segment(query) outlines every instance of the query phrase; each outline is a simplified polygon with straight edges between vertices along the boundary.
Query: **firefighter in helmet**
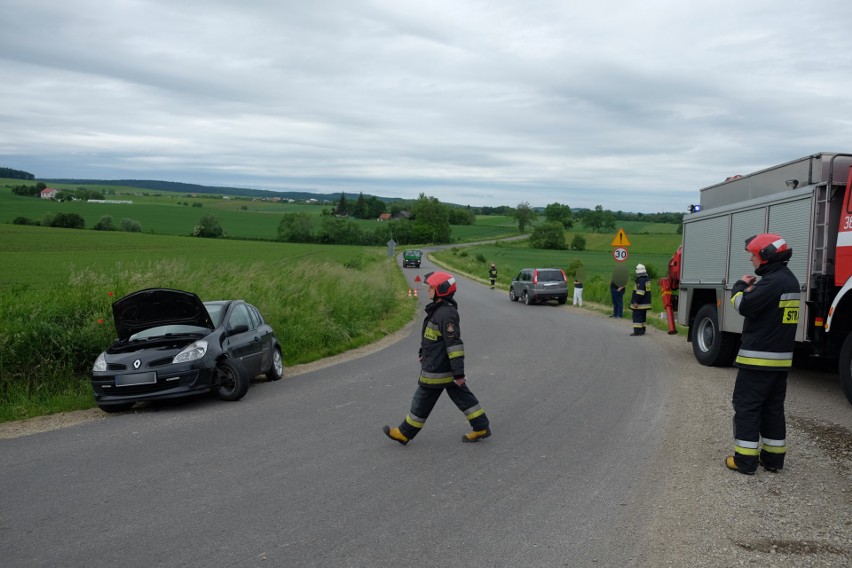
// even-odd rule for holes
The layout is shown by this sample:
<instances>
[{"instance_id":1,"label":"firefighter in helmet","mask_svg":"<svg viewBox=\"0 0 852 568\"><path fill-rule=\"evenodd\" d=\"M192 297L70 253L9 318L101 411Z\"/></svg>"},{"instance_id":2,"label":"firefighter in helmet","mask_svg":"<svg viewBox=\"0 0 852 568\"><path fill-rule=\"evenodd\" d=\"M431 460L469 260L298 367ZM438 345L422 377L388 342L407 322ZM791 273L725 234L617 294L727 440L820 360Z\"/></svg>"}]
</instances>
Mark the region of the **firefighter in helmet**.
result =
<instances>
[{"instance_id":1,"label":"firefighter in helmet","mask_svg":"<svg viewBox=\"0 0 852 568\"><path fill-rule=\"evenodd\" d=\"M760 463L766 471L777 472L783 468L786 451L786 429L784 411L788 371L792 362L800 304L800 284L787 265L793 250L779 234L763 233L745 240L745 247L759 280L753 275L745 275L733 285L731 303L744 318L741 346L735 360L738 371L732 399L734 411L734 455L726 457L726 466L730 469L748 475L754 474Z\"/></svg>"},{"instance_id":2,"label":"firefighter in helmet","mask_svg":"<svg viewBox=\"0 0 852 568\"><path fill-rule=\"evenodd\" d=\"M651 309L651 292L649 284L650 280L645 266L640 263L636 267L635 287L633 291L630 305L633 315L633 332L629 335L634 336L640 336L645 334L646 329L645 325L647 316L647 312Z\"/></svg>"},{"instance_id":3,"label":"firefighter in helmet","mask_svg":"<svg viewBox=\"0 0 852 568\"><path fill-rule=\"evenodd\" d=\"M490 266L489 270L490 288L494 290L497 277L497 270L496 266L493 262Z\"/></svg>"},{"instance_id":4,"label":"firefighter in helmet","mask_svg":"<svg viewBox=\"0 0 852 568\"><path fill-rule=\"evenodd\" d=\"M464 362L464 347L460 333L460 320L454 295L457 289L455 278L447 272L432 272L425 275L425 282L429 287L430 302L425 309L427 315L423 322L419 355L421 369L417 388L412 399L410 411L398 428L391 428L387 425L382 428L388 437L405 445L420 432L442 392L446 391L451 400L465 415L473 430L462 437L462 442L477 442L491 435L488 419L478 400L466 385Z\"/></svg>"}]
</instances>

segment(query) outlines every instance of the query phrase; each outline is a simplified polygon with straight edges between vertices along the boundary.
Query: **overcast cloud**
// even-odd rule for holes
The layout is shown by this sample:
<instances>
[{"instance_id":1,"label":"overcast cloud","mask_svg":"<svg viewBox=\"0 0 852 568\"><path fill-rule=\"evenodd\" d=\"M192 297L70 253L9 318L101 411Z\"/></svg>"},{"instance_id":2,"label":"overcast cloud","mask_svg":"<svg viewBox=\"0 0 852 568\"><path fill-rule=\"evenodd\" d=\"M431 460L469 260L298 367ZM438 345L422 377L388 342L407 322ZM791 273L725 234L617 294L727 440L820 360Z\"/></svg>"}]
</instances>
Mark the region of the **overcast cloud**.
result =
<instances>
[{"instance_id":1,"label":"overcast cloud","mask_svg":"<svg viewBox=\"0 0 852 568\"><path fill-rule=\"evenodd\" d=\"M154 179L211 185L321 192L362 192L379 196L416 198L421 192L447 202L478 206L562 204L639 212L684 211L706 185L820 151L852 151L852 3L845 1L788 2L775 0L696 2L654 0L579 2L564 0L374 0L1 0L0 23L0 166L26 170L41 178Z\"/></svg>"}]
</instances>

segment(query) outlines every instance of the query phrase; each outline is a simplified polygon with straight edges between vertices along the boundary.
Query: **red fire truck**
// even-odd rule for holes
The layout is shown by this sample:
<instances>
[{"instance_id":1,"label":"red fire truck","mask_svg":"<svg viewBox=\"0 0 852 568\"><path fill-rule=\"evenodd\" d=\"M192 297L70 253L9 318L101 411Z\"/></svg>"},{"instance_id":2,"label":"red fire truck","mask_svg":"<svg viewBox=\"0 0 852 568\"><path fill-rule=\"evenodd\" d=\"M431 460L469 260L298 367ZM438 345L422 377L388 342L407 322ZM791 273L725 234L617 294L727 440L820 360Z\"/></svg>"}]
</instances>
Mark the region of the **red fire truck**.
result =
<instances>
[{"instance_id":1,"label":"red fire truck","mask_svg":"<svg viewBox=\"0 0 852 568\"><path fill-rule=\"evenodd\" d=\"M758 233L771 232L780 234L794 250L788 265L801 284L803 299L797 332L797 357L808 356L837 360L842 388L847 399L852 403L852 242L852 153L819 153L749 174L732 176L723 182L700 190L700 205L684 217L682 245L671 260L667 277L660 281L671 333L675 328L675 313L678 323L689 328L688 340L698 361L705 365L722 366L731 364L738 348L743 320L730 303L732 285L744 274L754 273L748 255L744 251L746 238Z\"/></svg>"}]
</instances>

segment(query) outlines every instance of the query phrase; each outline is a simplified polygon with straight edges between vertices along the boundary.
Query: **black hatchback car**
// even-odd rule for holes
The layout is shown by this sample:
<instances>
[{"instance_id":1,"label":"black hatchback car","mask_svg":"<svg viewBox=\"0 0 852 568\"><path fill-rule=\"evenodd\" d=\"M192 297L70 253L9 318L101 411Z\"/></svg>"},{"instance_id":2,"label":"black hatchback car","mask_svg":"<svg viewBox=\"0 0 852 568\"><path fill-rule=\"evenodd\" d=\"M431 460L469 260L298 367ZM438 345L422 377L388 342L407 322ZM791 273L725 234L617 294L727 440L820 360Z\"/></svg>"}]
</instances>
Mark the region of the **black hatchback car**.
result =
<instances>
[{"instance_id":1,"label":"black hatchback car","mask_svg":"<svg viewBox=\"0 0 852 568\"><path fill-rule=\"evenodd\" d=\"M127 410L140 401L175 398L209 392L215 393L221 400L240 400L246 393L253 377L264 373L269 380L281 380L284 370L281 347L273 330L254 306L241 300L203 302L194 293L171 289L154 288L134 292L116 301L111 308L118 337L109 348L98 356L93 365L92 384L96 403L105 412L117 412Z\"/></svg>"}]
</instances>

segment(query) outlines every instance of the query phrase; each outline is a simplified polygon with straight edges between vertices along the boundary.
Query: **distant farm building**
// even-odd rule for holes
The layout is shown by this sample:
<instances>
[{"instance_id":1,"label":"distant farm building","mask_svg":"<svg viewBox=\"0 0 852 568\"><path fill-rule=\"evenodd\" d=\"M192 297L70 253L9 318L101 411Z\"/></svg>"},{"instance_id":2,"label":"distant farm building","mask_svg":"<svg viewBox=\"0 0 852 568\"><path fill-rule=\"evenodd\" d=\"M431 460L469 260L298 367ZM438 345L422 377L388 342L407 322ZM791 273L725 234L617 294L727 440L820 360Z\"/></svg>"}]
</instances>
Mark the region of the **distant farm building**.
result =
<instances>
[{"instance_id":1,"label":"distant farm building","mask_svg":"<svg viewBox=\"0 0 852 568\"><path fill-rule=\"evenodd\" d=\"M43 199L54 199L56 195L57 191L57 189L51 188L44 188L40 193L40 197Z\"/></svg>"},{"instance_id":2,"label":"distant farm building","mask_svg":"<svg viewBox=\"0 0 852 568\"><path fill-rule=\"evenodd\" d=\"M380 221L388 221L392 218L390 213L382 213L384 214L380 214L377 220Z\"/></svg>"}]
</instances>

